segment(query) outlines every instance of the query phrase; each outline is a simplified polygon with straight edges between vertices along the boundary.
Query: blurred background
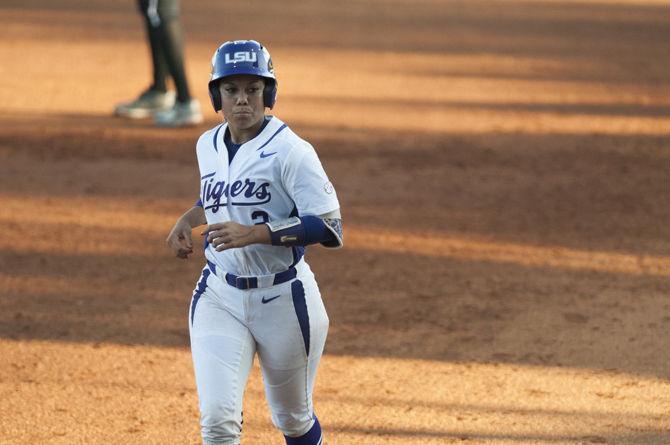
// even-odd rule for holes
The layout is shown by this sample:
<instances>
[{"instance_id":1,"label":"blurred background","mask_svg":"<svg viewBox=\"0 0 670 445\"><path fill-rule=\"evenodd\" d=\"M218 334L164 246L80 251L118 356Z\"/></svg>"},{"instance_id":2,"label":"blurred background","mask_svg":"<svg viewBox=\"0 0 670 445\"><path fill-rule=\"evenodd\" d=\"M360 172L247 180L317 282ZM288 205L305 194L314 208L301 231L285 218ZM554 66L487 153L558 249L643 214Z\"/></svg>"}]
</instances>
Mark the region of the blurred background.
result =
<instances>
[{"instance_id":1,"label":"blurred background","mask_svg":"<svg viewBox=\"0 0 670 445\"><path fill-rule=\"evenodd\" d=\"M670 96L668 90L670 2L662 0L504 0L182 1L186 69L192 93L202 104L205 123L194 128L161 129L148 120L125 120L112 116L115 104L134 98L151 82L151 63L141 17L134 1L4 0L0 4L0 368L0 444L199 443L197 403L189 353L187 315L190 296L203 263L201 251L188 261L173 259L163 242L176 218L197 199L199 181L194 149L198 135L222 120L210 107L207 88L212 52L225 40L250 38L264 43L272 54L280 89L274 113L315 147L339 195L345 224L345 249L310 248L306 256L317 276L332 323L315 395L316 407L329 444L438 444L448 443L535 444L670 444L670 363L668 354L670 250ZM281 444L283 440L270 423L258 370L254 368L245 400L244 444Z\"/></svg>"}]
</instances>

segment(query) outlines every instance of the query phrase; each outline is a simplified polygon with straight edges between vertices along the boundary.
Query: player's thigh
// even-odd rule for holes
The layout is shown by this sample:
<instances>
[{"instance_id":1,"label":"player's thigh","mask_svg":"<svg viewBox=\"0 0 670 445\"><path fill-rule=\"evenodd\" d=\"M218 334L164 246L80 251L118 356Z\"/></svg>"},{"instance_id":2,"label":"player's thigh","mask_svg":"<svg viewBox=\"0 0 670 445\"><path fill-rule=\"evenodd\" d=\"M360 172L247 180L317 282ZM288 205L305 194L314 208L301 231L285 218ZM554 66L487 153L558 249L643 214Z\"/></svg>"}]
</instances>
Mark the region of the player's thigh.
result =
<instances>
[{"instance_id":1,"label":"player's thigh","mask_svg":"<svg viewBox=\"0 0 670 445\"><path fill-rule=\"evenodd\" d=\"M255 354L255 342L248 328L237 318L226 309L212 304L206 293L198 305L190 330L191 348L198 387L206 386L210 392L214 390L218 392L228 389L232 391L237 382L242 380L246 381L246 374ZM222 382L222 386L215 383Z\"/></svg>"},{"instance_id":2,"label":"player's thigh","mask_svg":"<svg viewBox=\"0 0 670 445\"><path fill-rule=\"evenodd\" d=\"M297 280L279 286L275 286L264 291L263 297L272 300L266 304L257 304L251 329L257 344L258 355L262 363L272 369L294 369L307 363L308 358L317 358L321 356L327 336L329 320L317 286L314 280Z\"/></svg>"},{"instance_id":3,"label":"player's thigh","mask_svg":"<svg viewBox=\"0 0 670 445\"><path fill-rule=\"evenodd\" d=\"M268 404L272 412L273 422L286 433L302 434L298 430L311 424L313 410L312 403L312 394L318 366L324 348L328 327L328 318L318 288L313 280L308 279L304 281L298 280L293 281L277 301L283 300L274 312L272 323L267 323L271 328L261 340L256 335L258 352L262 370Z\"/></svg>"},{"instance_id":4,"label":"player's thigh","mask_svg":"<svg viewBox=\"0 0 670 445\"><path fill-rule=\"evenodd\" d=\"M206 287L189 313L191 349L203 423L231 420L238 423L241 409L242 397L255 352L255 341L245 324L228 309L221 304L219 297L212 288Z\"/></svg>"}]
</instances>

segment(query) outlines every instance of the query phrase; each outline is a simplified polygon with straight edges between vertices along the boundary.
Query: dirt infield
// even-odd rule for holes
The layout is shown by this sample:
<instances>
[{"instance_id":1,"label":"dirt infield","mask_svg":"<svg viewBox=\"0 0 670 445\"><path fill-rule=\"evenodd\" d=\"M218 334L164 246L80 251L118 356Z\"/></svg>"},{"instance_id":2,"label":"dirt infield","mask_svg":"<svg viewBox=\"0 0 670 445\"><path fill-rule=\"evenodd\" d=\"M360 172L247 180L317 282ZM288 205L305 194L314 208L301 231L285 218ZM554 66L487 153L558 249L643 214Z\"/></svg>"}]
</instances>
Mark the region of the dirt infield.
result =
<instances>
[{"instance_id":1,"label":"dirt infield","mask_svg":"<svg viewBox=\"0 0 670 445\"><path fill-rule=\"evenodd\" d=\"M337 189L344 215L346 248L338 251L311 248L307 257L319 280L332 324L314 399L328 445L377 444L670 444L670 223L670 57L670 2L637 0L447 0L239 1L183 0L190 86L206 107L210 55L219 42L234 38L257 38L271 49L280 84L276 114L314 144ZM130 122L110 117L114 104L137 94L149 81L149 57L134 1L8 0L0 5L0 444L198 444L197 404L188 342L187 305L203 262L202 253L186 262L172 258L163 243L173 221L199 193L193 142L219 119L207 107L205 126L184 130L159 130L147 122ZM245 400L244 445L284 443L271 424L258 368L254 367Z\"/></svg>"}]
</instances>

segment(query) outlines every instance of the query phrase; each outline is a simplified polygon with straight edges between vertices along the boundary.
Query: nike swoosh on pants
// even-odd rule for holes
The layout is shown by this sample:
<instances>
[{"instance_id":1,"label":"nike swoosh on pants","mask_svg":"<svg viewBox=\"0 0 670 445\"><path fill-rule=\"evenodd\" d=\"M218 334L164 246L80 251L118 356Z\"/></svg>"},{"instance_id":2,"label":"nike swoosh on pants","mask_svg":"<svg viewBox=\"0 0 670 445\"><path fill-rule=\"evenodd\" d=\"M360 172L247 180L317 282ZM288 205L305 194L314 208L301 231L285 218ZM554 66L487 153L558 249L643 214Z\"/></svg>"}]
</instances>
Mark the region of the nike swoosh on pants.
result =
<instances>
[{"instance_id":1,"label":"nike swoosh on pants","mask_svg":"<svg viewBox=\"0 0 670 445\"><path fill-rule=\"evenodd\" d=\"M280 297L280 295L270 298L266 298L265 295L262 299L262 303L265 304L274 300Z\"/></svg>"}]
</instances>

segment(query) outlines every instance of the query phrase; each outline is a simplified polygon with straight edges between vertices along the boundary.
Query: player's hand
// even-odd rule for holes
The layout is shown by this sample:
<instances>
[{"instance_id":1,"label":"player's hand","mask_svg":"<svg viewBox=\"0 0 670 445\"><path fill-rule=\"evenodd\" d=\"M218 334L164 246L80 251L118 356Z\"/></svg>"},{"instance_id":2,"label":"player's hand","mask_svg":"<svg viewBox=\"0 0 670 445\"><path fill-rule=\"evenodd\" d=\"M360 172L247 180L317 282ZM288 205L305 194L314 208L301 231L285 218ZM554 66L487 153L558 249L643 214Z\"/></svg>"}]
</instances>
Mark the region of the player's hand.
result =
<instances>
[{"instance_id":1,"label":"player's hand","mask_svg":"<svg viewBox=\"0 0 670 445\"><path fill-rule=\"evenodd\" d=\"M166 240L167 245L178 258L187 259L189 255L193 253L193 244L191 232L192 230L191 226L186 222L181 219L179 219L169 234Z\"/></svg>"},{"instance_id":2,"label":"player's hand","mask_svg":"<svg viewBox=\"0 0 670 445\"><path fill-rule=\"evenodd\" d=\"M269 228L264 224L249 226L230 221L222 223L210 224L201 235L208 237L207 240L217 251L221 251L233 248L238 248L253 244L270 244Z\"/></svg>"}]
</instances>

